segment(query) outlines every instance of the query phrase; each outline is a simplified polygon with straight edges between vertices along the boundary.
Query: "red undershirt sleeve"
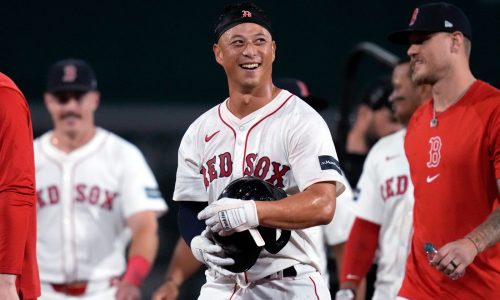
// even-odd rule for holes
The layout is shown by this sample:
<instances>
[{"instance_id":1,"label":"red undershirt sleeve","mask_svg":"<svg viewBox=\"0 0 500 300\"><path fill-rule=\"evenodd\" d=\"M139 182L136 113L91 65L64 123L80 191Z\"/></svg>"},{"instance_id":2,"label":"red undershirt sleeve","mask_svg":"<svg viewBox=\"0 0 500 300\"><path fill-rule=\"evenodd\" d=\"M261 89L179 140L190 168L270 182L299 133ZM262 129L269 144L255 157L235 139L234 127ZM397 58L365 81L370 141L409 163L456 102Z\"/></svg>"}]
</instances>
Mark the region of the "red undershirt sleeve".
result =
<instances>
[{"instance_id":1,"label":"red undershirt sleeve","mask_svg":"<svg viewBox=\"0 0 500 300\"><path fill-rule=\"evenodd\" d=\"M348 239L346 243L345 252L342 264L340 282L342 283L347 281L354 282L357 284L364 278L372 264L378 244L378 240L380 225L371 222L357 217L355 220Z\"/></svg>"},{"instance_id":2,"label":"red undershirt sleeve","mask_svg":"<svg viewBox=\"0 0 500 300\"><path fill-rule=\"evenodd\" d=\"M26 245L30 226L36 221L33 217L33 207L35 203L35 181L33 147L33 140L30 116L26 101L20 92L12 88L1 86L0 91L0 273L21 274Z\"/></svg>"}]
</instances>

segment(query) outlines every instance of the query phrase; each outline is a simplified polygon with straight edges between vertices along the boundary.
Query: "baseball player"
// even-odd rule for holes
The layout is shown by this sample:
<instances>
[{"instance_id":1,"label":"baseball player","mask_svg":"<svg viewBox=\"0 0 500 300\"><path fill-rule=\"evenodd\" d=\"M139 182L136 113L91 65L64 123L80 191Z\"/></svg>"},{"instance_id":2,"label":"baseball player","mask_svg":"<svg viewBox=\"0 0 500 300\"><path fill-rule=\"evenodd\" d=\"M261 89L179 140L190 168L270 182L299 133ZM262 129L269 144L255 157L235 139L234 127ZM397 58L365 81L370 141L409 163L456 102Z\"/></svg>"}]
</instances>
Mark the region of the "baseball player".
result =
<instances>
[{"instance_id":1,"label":"baseball player","mask_svg":"<svg viewBox=\"0 0 500 300\"><path fill-rule=\"evenodd\" d=\"M353 207L353 194L350 185L346 184L346 190L337 198L335 215L332 221L326 225L322 225L322 234L315 235L318 239L316 243L320 245L324 245L324 251L319 251L320 259L320 272L328 284L330 279L327 265L328 261L328 257L332 251L338 266L340 266L340 260L342 256L344 242L346 241L354 219ZM196 272L201 266L200 262L194 258L185 241L181 238L178 242L174 251L174 254L167 269L164 283L155 291L153 300L175 300L178 296L180 286ZM277 78L274 82L275 85L292 93L298 96L317 111L321 111L327 107L328 103L325 99L310 95L308 87L303 81L291 78Z\"/></svg>"},{"instance_id":2,"label":"baseball player","mask_svg":"<svg viewBox=\"0 0 500 300\"><path fill-rule=\"evenodd\" d=\"M337 291L336 300L354 299L355 293L360 280L366 275L376 255L377 269L374 294L372 299L395 299L403 278L412 226L413 196L413 186L410 179L408 163L405 156L403 143L406 130L404 129L380 139L369 152L357 188L359 193L356 209L356 219L347 242L341 274L341 290ZM414 111L425 101L430 99L430 85L416 85L411 81L409 59L399 63L393 70L392 79L393 90L389 97L395 116L403 125L407 124Z\"/></svg>"},{"instance_id":3,"label":"baseball player","mask_svg":"<svg viewBox=\"0 0 500 300\"><path fill-rule=\"evenodd\" d=\"M29 108L25 97L13 81L6 75L0 72L0 209L0 300L36 299L40 294L40 285L38 273L36 253L36 212L35 205L36 199L32 125Z\"/></svg>"},{"instance_id":4,"label":"baseball player","mask_svg":"<svg viewBox=\"0 0 500 300\"><path fill-rule=\"evenodd\" d=\"M94 125L94 113L99 103L96 78L90 66L82 60L69 59L55 62L48 71L47 91L44 96L45 103L54 123L54 129L37 138L34 143L37 185L38 238L37 248L43 299L140 299L139 286L148 273L156 254L158 244L156 216L167 210L156 181L142 154L135 146L112 133ZM125 251L131 239L127 261Z\"/></svg>"},{"instance_id":5,"label":"baseball player","mask_svg":"<svg viewBox=\"0 0 500 300\"><path fill-rule=\"evenodd\" d=\"M408 126L404 147L408 160L415 191L414 222L414 232L405 274L399 296L408 299L498 299L500 287L500 213L499 203L500 175L500 91L486 82L476 79L472 73L469 64L472 34L470 22L462 10L456 6L445 2L423 4L414 10L408 27L389 36L390 41L408 46L407 53L411 59L413 81L430 84L432 88L432 100L425 103L415 112ZM439 249L430 261L423 247L430 242Z\"/></svg>"},{"instance_id":6,"label":"baseball player","mask_svg":"<svg viewBox=\"0 0 500 300\"><path fill-rule=\"evenodd\" d=\"M344 179L341 172L332 138L327 125L317 112L298 97L285 90L275 87L272 82L272 66L275 56L276 45L273 39L270 23L262 10L253 4L246 3L227 6L220 17L215 32L213 49L216 61L224 68L228 79L229 97L197 119L187 130L180 145L174 198L179 204L180 231L197 259L209 266L207 281L201 289L199 299L330 299L328 287L321 275L319 251L324 251L315 241L315 235L322 235L320 226L330 222L334 213L336 196L344 190ZM255 264L246 272L235 274L227 272L223 267L233 264L234 260L224 257L220 247L207 238L205 229L225 236L259 226L293 229L291 239L279 253L271 254L263 250ZM285 190L290 197L275 201L246 201L228 198L216 200L226 186L235 179L244 176L255 176Z\"/></svg>"}]
</instances>

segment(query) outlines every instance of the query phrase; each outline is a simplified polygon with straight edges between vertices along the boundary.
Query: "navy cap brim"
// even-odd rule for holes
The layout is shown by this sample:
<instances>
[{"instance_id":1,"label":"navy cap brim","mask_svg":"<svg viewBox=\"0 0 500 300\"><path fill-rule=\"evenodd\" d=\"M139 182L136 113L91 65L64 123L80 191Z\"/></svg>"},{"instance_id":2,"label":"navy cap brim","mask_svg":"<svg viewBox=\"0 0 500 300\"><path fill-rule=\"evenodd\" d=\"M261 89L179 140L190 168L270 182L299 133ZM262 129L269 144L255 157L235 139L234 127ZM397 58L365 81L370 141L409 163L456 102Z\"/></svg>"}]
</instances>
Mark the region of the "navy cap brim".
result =
<instances>
[{"instance_id":1,"label":"navy cap brim","mask_svg":"<svg viewBox=\"0 0 500 300\"><path fill-rule=\"evenodd\" d=\"M52 88L49 90L46 91L50 93L63 92L88 92L93 90L94 89L89 89L89 87L85 85L77 84L68 84L64 85L58 86Z\"/></svg>"},{"instance_id":2,"label":"navy cap brim","mask_svg":"<svg viewBox=\"0 0 500 300\"><path fill-rule=\"evenodd\" d=\"M438 32L440 31L432 30L419 29L417 30L411 29L407 29L405 30L398 31L392 33L387 36L387 39L391 42L395 44L407 45L411 44L410 41L410 35L414 33L433 33Z\"/></svg>"}]
</instances>

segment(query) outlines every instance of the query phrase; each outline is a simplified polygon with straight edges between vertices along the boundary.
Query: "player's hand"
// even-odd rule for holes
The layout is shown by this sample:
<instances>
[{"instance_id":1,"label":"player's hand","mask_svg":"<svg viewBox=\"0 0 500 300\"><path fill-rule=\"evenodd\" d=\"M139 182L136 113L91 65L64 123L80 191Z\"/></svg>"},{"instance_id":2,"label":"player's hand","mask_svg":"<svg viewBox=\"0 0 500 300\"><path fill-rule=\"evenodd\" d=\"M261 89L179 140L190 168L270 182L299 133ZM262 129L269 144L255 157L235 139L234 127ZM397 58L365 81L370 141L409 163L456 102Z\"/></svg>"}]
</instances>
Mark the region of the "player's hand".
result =
<instances>
[{"instance_id":1,"label":"player's hand","mask_svg":"<svg viewBox=\"0 0 500 300\"><path fill-rule=\"evenodd\" d=\"M229 198L223 198L214 202L201 211L198 215L198 220L205 220L205 224L209 227L212 232L215 232L222 236L226 236L236 232L240 232L252 228L257 227L259 223L255 201L251 200L244 200Z\"/></svg>"},{"instance_id":2,"label":"player's hand","mask_svg":"<svg viewBox=\"0 0 500 300\"><path fill-rule=\"evenodd\" d=\"M466 267L471 264L477 254L477 249L471 241L467 239L461 239L449 243L441 247L438 252L430 263L434 266L441 272L445 274L449 277L454 280L458 279L464 276Z\"/></svg>"},{"instance_id":3,"label":"player's hand","mask_svg":"<svg viewBox=\"0 0 500 300\"><path fill-rule=\"evenodd\" d=\"M0 299L11 300L19 300L19 296L18 296L15 283L16 279L16 275L10 274L0 274Z\"/></svg>"},{"instance_id":4,"label":"player's hand","mask_svg":"<svg viewBox=\"0 0 500 300\"><path fill-rule=\"evenodd\" d=\"M127 282L122 280L118 285L117 287L117 291L115 295L115 299L118 300L141 300L141 295L139 287L138 287Z\"/></svg>"},{"instance_id":5,"label":"player's hand","mask_svg":"<svg viewBox=\"0 0 500 300\"><path fill-rule=\"evenodd\" d=\"M174 281L173 279L168 279L170 280L167 280L155 291L153 295L152 300L176 300L179 294L179 284Z\"/></svg>"},{"instance_id":6,"label":"player's hand","mask_svg":"<svg viewBox=\"0 0 500 300\"><path fill-rule=\"evenodd\" d=\"M216 244L206 236L207 230L209 229L205 229L200 235L194 237L191 242L190 246L193 254L196 259L219 273L226 276L233 276L233 273L223 268L223 266L233 265L235 263L234 259L225 256L224 250L220 246Z\"/></svg>"}]
</instances>

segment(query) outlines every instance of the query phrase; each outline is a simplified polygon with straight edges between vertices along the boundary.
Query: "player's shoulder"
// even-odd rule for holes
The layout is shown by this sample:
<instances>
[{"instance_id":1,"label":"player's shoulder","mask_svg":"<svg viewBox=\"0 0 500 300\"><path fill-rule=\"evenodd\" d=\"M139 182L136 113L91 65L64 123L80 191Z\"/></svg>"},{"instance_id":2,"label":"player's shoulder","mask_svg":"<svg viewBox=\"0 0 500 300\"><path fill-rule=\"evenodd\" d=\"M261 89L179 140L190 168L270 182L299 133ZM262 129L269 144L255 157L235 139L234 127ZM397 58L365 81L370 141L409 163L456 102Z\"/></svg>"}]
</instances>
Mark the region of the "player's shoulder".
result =
<instances>
[{"instance_id":1,"label":"player's shoulder","mask_svg":"<svg viewBox=\"0 0 500 300\"><path fill-rule=\"evenodd\" d=\"M406 132L405 127L391 134L385 136L379 139L373 146L369 151L368 158L374 159L387 157L387 155L394 155L396 151L403 149L404 140Z\"/></svg>"},{"instance_id":2,"label":"player's shoulder","mask_svg":"<svg viewBox=\"0 0 500 300\"><path fill-rule=\"evenodd\" d=\"M19 91L19 89L12 79L3 73L0 72L0 88L10 88Z\"/></svg>"},{"instance_id":3,"label":"player's shoulder","mask_svg":"<svg viewBox=\"0 0 500 300\"><path fill-rule=\"evenodd\" d=\"M97 139L102 140L103 145L103 149L109 154L117 159L121 158L128 155L135 155L139 154L142 155L140 150L136 145L115 133L100 127L96 127L96 136L93 138Z\"/></svg>"},{"instance_id":4,"label":"player's shoulder","mask_svg":"<svg viewBox=\"0 0 500 300\"><path fill-rule=\"evenodd\" d=\"M223 104L221 103L214 106L202 114L192 122L188 128L187 132L190 132L199 128L203 128L211 124L212 123L217 122L219 113L219 106Z\"/></svg>"},{"instance_id":5,"label":"player's shoulder","mask_svg":"<svg viewBox=\"0 0 500 300\"><path fill-rule=\"evenodd\" d=\"M472 101L475 107L482 108L486 110L498 110L500 107L500 90L481 80L477 80L473 87L470 98Z\"/></svg>"}]
</instances>

